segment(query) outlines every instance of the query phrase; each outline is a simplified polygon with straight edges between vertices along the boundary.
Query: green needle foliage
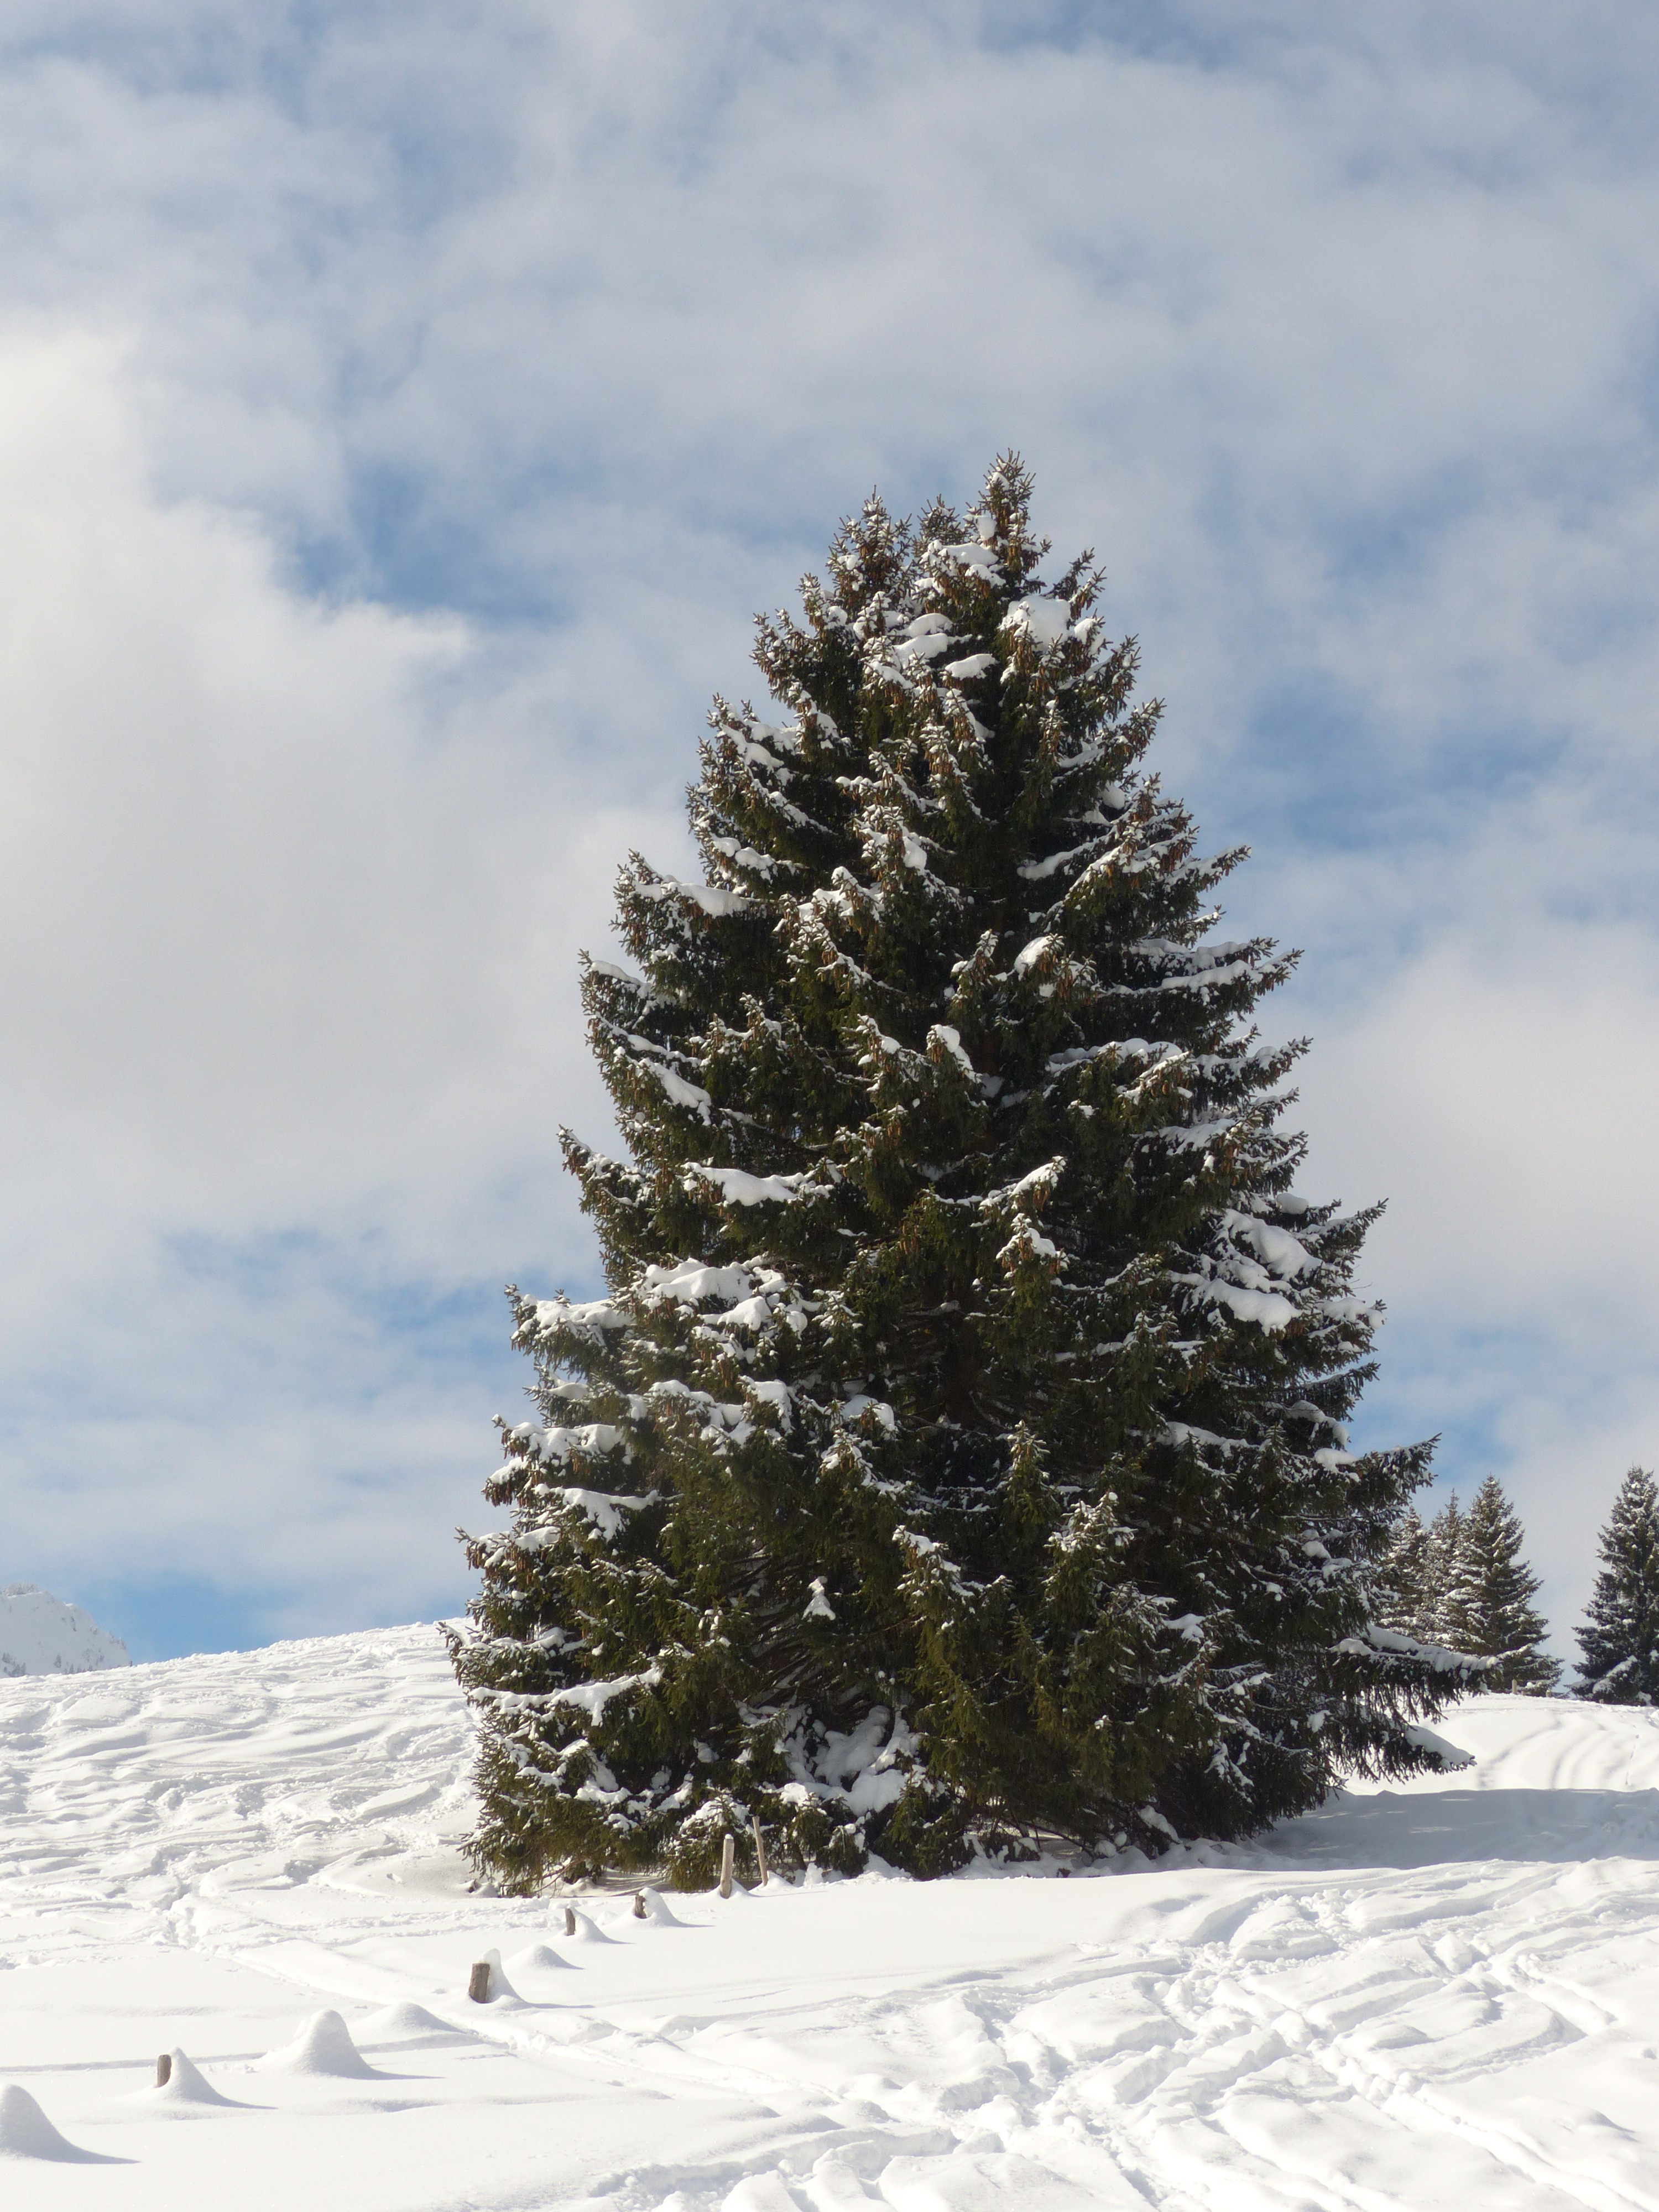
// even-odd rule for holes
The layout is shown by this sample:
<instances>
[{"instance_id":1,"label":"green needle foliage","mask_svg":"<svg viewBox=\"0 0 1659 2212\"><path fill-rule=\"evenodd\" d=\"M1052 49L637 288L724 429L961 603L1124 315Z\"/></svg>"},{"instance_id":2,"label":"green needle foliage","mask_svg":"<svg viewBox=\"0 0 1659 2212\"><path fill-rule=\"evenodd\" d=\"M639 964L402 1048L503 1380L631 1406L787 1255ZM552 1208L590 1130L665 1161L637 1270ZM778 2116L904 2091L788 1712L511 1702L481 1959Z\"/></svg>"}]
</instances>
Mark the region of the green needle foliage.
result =
<instances>
[{"instance_id":1,"label":"green needle foliage","mask_svg":"<svg viewBox=\"0 0 1659 2212\"><path fill-rule=\"evenodd\" d=\"M610 1295L584 1304L512 1295L541 1418L506 1430L507 1461L489 1492L510 1524L468 1545L483 1587L453 1654L482 1724L477 1867L509 1889L617 1868L700 1887L758 1820L775 1863L855 1871L870 1852L922 1875L1056 1834L1095 1849L1246 1833L1319 1802L1345 1764L1392 1776L1435 1765L1409 1730L1461 1686L1458 1662L1373 1622L1371 1584L1429 1448L1351 1455L1342 1426L1365 1380L1374 1315L1350 1283L1368 1221L1293 1194L1303 1142L1278 1128L1296 1048L1263 1045L1249 1017L1290 966L1268 941L1218 942L1213 891L1243 854L1200 857L1192 819L1141 768L1160 709L1135 701L1136 647L1106 635L1091 556L1044 583L1026 471L1006 456L965 518L939 504L911 526L873 500L839 532L799 617L761 621L756 655L775 718L717 701L690 807L706 880L681 884L633 858L620 878L618 925L634 967L587 964L584 1003L629 1157L565 1146L602 1246Z\"/></svg>"},{"instance_id":2,"label":"green needle foliage","mask_svg":"<svg viewBox=\"0 0 1659 2212\"><path fill-rule=\"evenodd\" d=\"M1650 1471L1633 1466L1626 1475L1599 1542L1602 1567L1597 1577L1583 1626L1577 1634L1583 1655L1577 1694L1609 1703L1651 1705L1659 1695L1659 1491Z\"/></svg>"}]
</instances>

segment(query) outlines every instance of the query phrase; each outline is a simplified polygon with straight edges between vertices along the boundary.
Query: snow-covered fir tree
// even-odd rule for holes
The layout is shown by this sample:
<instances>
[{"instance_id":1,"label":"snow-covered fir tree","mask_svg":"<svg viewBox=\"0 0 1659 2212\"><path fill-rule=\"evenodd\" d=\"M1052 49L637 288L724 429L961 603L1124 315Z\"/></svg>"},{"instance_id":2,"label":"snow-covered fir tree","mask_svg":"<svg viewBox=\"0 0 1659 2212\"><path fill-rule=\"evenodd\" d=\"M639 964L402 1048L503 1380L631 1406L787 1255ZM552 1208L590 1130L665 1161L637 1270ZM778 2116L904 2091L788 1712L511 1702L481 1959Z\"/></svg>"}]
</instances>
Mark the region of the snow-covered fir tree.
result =
<instances>
[{"instance_id":1,"label":"snow-covered fir tree","mask_svg":"<svg viewBox=\"0 0 1659 2212\"><path fill-rule=\"evenodd\" d=\"M469 1543L483 1584L454 1656L480 1723L478 1868L508 1889L614 1867L704 1885L729 1834L748 1863L752 1820L779 1863L854 1869L870 1851L922 1874L1052 1832L1093 1847L1246 1832L1319 1802L1345 1765L1394 1776L1435 1764L1408 1732L1460 1686L1456 1666L1373 1620L1372 1580L1428 1448L1352 1455L1343 1425L1364 1382L1375 1315L1350 1279L1369 1220L1294 1194L1303 1140L1278 1128L1296 1048L1263 1044L1249 1018L1290 965L1267 940L1218 941L1212 893L1242 854L1200 858L1191 817L1141 766L1160 709L1134 702L1135 647L1107 636L1091 556L1046 581L1025 471L1007 457L965 519L939 504L910 526L872 499L803 586L804 614L761 622L755 659L777 708L716 703L690 803L704 880L677 882L635 857L620 878L619 927L634 966L588 965L584 1003L630 1158L566 1141L611 1289L586 1304L515 1295L516 1341L534 1360L539 1419L512 1426L489 1495L510 1522Z\"/></svg>"},{"instance_id":2,"label":"snow-covered fir tree","mask_svg":"<svg viewBox=\"0 0 1659 2212\"><path fill-rule=\"evenodd\" d=\"M1488 1475L1480 1487L1447 1554L1447 1578L1441 1601L1442 1634L1460 1650L1488 1659L1489 1667L1470 1686L1541 1694L1555 1686L1562 1664L1540 1649L1548 1625L1531 1603L1540 1584L1524 1560L1525 1531L1496 1477Z\"/></svg>"},{"instance_id":3,"label":"snow-covered fir tree","mask_svg":"<svg viewBox=\"0 0 1659 2212\"><path fill-rule=\"evenodd\" d=\"M1454 1609L1452 1593L1463 1540L1465 1520L1457 1495L1454 1491L1428 1525L1422 1561L1422 1589L1413 1622L1414 1632L1428 1641L1455 1645L1462 1628Z\"/></svg>"},{"instance_id":4,"label":"snow-covered fir tree","mask_svg":"<svg viewBox=\"0 0 1659 2212\"><path fill-rule=\"evenodd\" d=\"M1431 1538L1414 1505L1407 1505L1399 1516L1376 1581L1376 1618L1386 1624L1428 1643L1438 1640L1438 1607L1431 1575Z\"/></svg>"},{"instance_id":5,"label":"snow-covered fir tree","mask_svg":"<svg viewBox=\"0 0 1659 2212\"><path fill-rule=\"evenodd\" d=\"M1577 1640L1583 1653L1577 1694L1611 1703L1651 1705L1659 1695L1659 1490L1650 1472L1637 1465L1627 1472L1599 1540L1601 1565Z\"/></svg>"}]
</instances>

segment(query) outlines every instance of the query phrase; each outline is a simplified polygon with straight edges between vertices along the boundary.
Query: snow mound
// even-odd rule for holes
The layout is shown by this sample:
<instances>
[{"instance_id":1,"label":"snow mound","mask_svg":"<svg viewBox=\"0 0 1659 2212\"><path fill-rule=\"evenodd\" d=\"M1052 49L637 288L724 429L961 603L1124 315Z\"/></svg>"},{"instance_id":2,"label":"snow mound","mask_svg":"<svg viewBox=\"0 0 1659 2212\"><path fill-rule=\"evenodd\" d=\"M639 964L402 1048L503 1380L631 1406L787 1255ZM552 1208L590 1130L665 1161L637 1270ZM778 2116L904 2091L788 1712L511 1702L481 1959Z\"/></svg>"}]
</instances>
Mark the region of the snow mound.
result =
<instances>
[{"instance_id":1,"label":"snow mound","mask_svg":"<svg viewBox=\"0 0 1659 2212\"><path fill-rule=\"evenodd\" d=\"M340 2078L379 2078L358 2051L344 2021L337 2011L325 2008L303 2021L291 2041L255 2063L260 2069L307 2075Z\"/></svg>"},{"instance_id":2,"label":"snow mound","mask_svg":"<svg viewBox=\"0 0 1659 2212\"><path fill-rule=\"evenodd\" d=\"M604 1932L587 1914L577 1910L574 1913L575 1924L574 1931L567 1935L565 1941L593 1944L610 1944L615 1940ZM552 1909L552 1917L562 1924L566 1906L556 1903Z\"/></svg>"},{"instance_id":3,"label":"snow mound","mask_svg":"<svg viewBox=\"0 0 1659 2212\"><path fill-rule=\"evenodd\" d=\"M40 2160L64 2162L107 2162L97 2154L85 2151L69 2142L56 2129L34 2098L15 2083L0 2087L0 2157L14 2160Z\"/></svg>"},{"instance_id":4,"label":"snow mound","mask_svg":"<svg viewBox=\"0 0 1659 2212\"><path fill-rule=\"evenodd\" d=\"M38 1585L19 1583L0 1588L0 1677L78 1674L131 1666L130 1655L121 1640L99 1627L81 1607L58 1599Z\"/></svg>"},{"instance_id":5,"label":"snow mound","mask_svg":"<svg viewBox=\"0 0 1659 2212\"><path fill-rule=\"evenodd\" d=\"M234 2101L221 2094L206 2079L184 2051L176 2047L170 2053L171 2068L167 2084L148 2087L135 2094L125 2101L152 2110L181 2107L198 2109L216 2107L235 2109Z\"/></svg>"},{"instance_id":6,"label":"snow mound","mask_svg":"<svg viewBox=\"0 0 1659 2212\"><path fill-rule=\"evenodd\" d=\"M635 1911L635 1917L644 1921L647 1924L665 1927L681 1928L685 1925L672 1910L658 1892L646 1888L638 1893L644 1908L643 1912Z\"/></svg>"},{"instance_id":7,"label":"snow mound","mask_svg":"<svg viewBox=\"0 0 1659 2212\"><path fill-rule=\"evenodd\" d=\"M528 1975L550 1971L569 1971L569 1963L545 1943L537 1943L514 1954L507 1964L514 1974Z\"/></svg>"},{"instance_id":8,"label":"snow mound","mask_svg":"<svg viewBox=\"0 0 1659 2212\"><path fill-rule=\"evenodd\" d=\"M483 2001L487 2004L522 2002L521 1998L504 1969L499 1948L492 1948L481 1954L481 1960L489 1967L489 1997Z\"/></svg>"},{"instance_id":9,"label":"snow mound","mask_svg":"<svg viewBox=\"0 0 1659 2212\"><path fill-rule=\"evenodd\" d=\"M416 2002L399 2002L389 2004L356 2024L354 2039L361 2045L380 2047L441 2039L452 2041L466 2033L443 2021Z\"/></svg>"}]
</instances>

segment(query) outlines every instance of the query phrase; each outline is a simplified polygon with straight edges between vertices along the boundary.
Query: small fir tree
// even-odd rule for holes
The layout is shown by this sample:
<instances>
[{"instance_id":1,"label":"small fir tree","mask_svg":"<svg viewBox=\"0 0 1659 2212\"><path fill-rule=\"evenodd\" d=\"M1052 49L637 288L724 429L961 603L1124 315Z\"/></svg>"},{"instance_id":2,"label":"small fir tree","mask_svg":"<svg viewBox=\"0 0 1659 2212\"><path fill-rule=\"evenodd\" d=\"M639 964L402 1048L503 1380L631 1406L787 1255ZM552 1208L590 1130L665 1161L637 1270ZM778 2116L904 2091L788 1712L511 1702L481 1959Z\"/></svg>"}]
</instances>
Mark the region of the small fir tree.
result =
<instances>
[{"instance_id":1,"label":"small fir tree","mask_svg":"<svg viewBox=\"0 0 1659 2212\"><path fill-rule=\"evenodd\" d=\"M1488 1659L1489 1666L1473 1685L1484 1689L1544 1694L1558 1681L1562 1664L1540 1649L1548 1625L1531 1604L1540 1583L1523 1559L1524 1534L1520 1520L1495 1476L1487 1476L1477 1492L1447 1561L1449 1573L1441 1609L1448 1638L1460 1650Z\"/></svg>"},{"instance_id":2,"label":"small fir tree","mask_svg":"<svg viewBox=\"0 0 1659 2212\"><path fill-rule=\"evenodd\" d=\"M1627 1472L1600 1540L1601 1567L1578 1641L1583 1656L1576 1694L1608 1703L1651 1705L1659 1694L1659 1490L1650 1472L1637 1465Z\"/></svg>"},{"instance_id":3,"label":"small fir tree","mask_svg":"<svg viewBox=\"0 0 1659 2212\"><path fill-rule=\"evenodd\" d=\"M1052 1832L1091 1845L1244 1833L1319 1802L1346 1765L1393 1776L1437 1764L1408 1732L1459 1686L1456 1667L1373 1620L1373 1582L1429 1448L1352 1455L1342 1425L1366 1379L1374 1315L1350 1279L1368 1222L1293 1194L1303 1142L1277 1127L1297 1048L1263 1046L1249 1016L1290 965L1267 941L1217 942L1212 891L1242 854L1200 858L1191 818L1140 766L1160 710L1133 702L1136 648L1105 635L1089 556L1045 583L1024 468L1006 457L966 519L939 504L912 528L872 500L803 586L804 617L761 622L756 661L781 713L716 702L690 806L705 880L678 883L634 858L621 876L619 927L635 969L589 963L584 1000L630 1160L566 1141L611 1285L599 1300L514 1298L517 1342L535 1361L539 1420L513 1426L490 1494L510 1523L468 1546L483 1585L453 1656L481 1725L477 1865L511 1890L616 1867L701 1886L758 1820L776 1862L855 1869L871 1850L921 1874Z\"/></svg>"}]
</instances>

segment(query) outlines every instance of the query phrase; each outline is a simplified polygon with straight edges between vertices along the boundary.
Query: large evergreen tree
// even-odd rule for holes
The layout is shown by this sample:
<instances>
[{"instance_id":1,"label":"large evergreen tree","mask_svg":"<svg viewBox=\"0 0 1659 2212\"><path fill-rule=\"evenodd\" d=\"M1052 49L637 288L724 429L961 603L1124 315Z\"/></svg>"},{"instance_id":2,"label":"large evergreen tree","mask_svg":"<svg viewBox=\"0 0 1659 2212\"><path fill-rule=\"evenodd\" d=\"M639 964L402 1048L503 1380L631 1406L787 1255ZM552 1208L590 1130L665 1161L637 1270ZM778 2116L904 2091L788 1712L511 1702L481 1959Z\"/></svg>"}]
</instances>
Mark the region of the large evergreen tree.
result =
<instances>
[{"instance_id":1,"label":"large evergreen tree","mask_svg":"<svg viewBox=\"0 0 1659 2212\"><path fill-rule=\"evenodd\" d=\"M1583 1656L1577 1694L1610 1703L1650 1705L1659 1697L1659 1490L1650 1472L1637 1465L1627 1472L1600 1540L1601 1566L1583 1628L1577 1632Z\"/></svg>"},{"instance_id":2,"label":"large evergreen tree","mask_svg":"<svg viewBox=\"0 0 1659 2212\"><path fill-rule=\"evenodd\" d=\"M1140 767L1160 710L1134 702L1135 646L1106 636L1090 556L1043 582L1024 470L1006 458L965 520L940 504L910 526L872 499L803 587L804 617L762 621L755 659L780 713L717 702L690 806L706 879L678 883L633 858L620 879L619 927L635 969L588 965L584 1003L630 1158L618 1162L566 1139L611 1289L586 1304L515 1296L516 1340L535 1360L539 1420L511 1427L490 1496L511 1522L469 1543L484 1583L454 1656L481 1723L479 1868L510 1888L613 1866L707 1882L725 1837L760 1821L775 1860L853 1869L872 1850L922 1873L1042 1834L1160 1848L1173 1835L1238 1835L1318 1802L1346 1764L1392 1775L1435 1764L1410 1731L1460 1686L1456 1667L1373 1621L1372 1578L1428 1448L1352 1455L1342 1426L1364 1382L1374 1315L1350 1279L1368 1220L1293 1194L1303 1142L1277 1127L1297 1048L1263 1045L1249 1016L1289 967L1267 940L1217 941L1212 892L1241 854L1200 858L1190 817Z\"/></svg>"},{"instance_id":3,"label":"large evergreen tree","mask_svg":"<svg viewBox=\"0 0 1659 2212\"><path fill-rule=\"evenodd\" d=\"M1548 1625L1532 1605L1540 1583L1523 1559L1524 1533L1516 1513L1494 1476L1488 1475L1480 1486L1456 1534L1441 1603L1442 1635L1462 1651L1486 1658L1490 1664L1472 1686L1492 1691L1519 1691L1540 1695L1553 1686L1561 1671L1560 1662L1540 1649Z\"/></svg>"}]
</instances>

